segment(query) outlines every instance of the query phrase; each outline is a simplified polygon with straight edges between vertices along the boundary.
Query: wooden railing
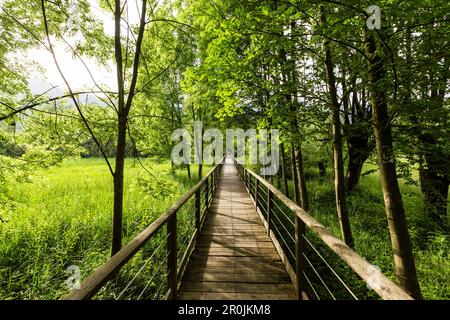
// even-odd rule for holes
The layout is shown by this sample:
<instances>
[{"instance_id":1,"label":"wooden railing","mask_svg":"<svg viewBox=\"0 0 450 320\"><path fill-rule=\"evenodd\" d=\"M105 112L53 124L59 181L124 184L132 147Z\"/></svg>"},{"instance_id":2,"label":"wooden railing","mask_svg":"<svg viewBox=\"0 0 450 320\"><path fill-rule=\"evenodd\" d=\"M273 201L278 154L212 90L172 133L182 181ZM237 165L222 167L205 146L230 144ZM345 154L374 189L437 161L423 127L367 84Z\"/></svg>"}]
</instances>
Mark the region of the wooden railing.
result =
<instances>
[{"instance_id":1,"label":"wooden railing","mask_svg":"<svg viewBox=\"0 0 450 320\"><path fill-rule=\"evenodd\" d=\"M364 298L371 297L375 291L379 298L385 299L404 300L412 299L405 291L395 284L377 269L339 239L329 232L326 228L300 207L272 185L261 177L235 160L235 166L249 193L280 256L295 286L299 299L305 298L320 299L345 299L349 298L358 299L358 294L363 294ZM342 265L337 267L331 266L336 261ZM357 280L349 280L353 275ZM321 246L322 250L317 249ZM353 292L357 289L358 293Z\"/></svg>"},{"instance_id":2,"label":"wooden railing","mask_svg":"<svg viewBox=\"0 0 450 320\"><path fill-rule=\"evenodd\" d=\"M139 251L143 251L144 247L150 240L155 239L153 246L147 250L148 256L136 272L130 272L131 281L123 281L119 285L120 293L111 297L116 299L125 298L124 293L128 290L139 288L140 294L128 298L132 299L149 298L149 289L153 284L152 280L158 272L164 269L167 271L159 277L159 289L152 298L162 297L168 299L176 299L178 286L201 229L202 224L216 189L222 168L222 160L209 173L162 215L159 217L104 264L81 283L80 288L71 290L63 299L68 300L78 300L91 299L111 280L117 278L121 268L135 256ZM132 286L138 275L145 270L151 270L151 273L147 274L143 278L145 286ZM181 226L187 226L184 241L179 235ZM180 226L179 221L183 207L186 216L182 216L184 224ZM165 228L165 236L158 235ZM160 295L162 287L168 289ZM190 201L194 202L190 207L186 205ZM156 263L154 268L149 267L151 263ZM157 253L167 251L159 256L159 260ZM167 250L163 250L165 241ZM113 288L117 289L118 285L116 283ZM107 294L107 299L112 296ZM180 250L181 245L185 248Z\"/></svg>"}]
</instances>

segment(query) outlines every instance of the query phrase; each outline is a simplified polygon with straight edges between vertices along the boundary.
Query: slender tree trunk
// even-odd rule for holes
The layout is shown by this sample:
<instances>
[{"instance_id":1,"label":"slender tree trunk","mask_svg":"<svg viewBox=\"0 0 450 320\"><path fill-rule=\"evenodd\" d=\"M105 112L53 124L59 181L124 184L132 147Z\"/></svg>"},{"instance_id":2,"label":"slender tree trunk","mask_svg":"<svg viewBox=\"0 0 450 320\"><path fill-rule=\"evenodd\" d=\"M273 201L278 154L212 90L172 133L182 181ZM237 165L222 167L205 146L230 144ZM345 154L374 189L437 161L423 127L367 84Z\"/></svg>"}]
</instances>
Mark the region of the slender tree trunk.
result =
<instances>
[{"instance_id":1,"label":"slender tree trunk","mask_svg":"<svg viewBox=\"0 0 450 320\"><path fill-rule=\"evenodd\" d=\"M346 178L346 186L348 191L354 190L357 185L358 185L364 162L360 158L355 155L355 151L353 149L351 152L349 148L348 153L348 162Z\"/></svg>"},{"instance_id":2,"label":"slender tree trunk","mask_svg":"<svg viewBox=\"0 0 450 320\"><path fill-rule=\"evenodd\" d=\"M347 137L348 155L348 161L346 179L346 186L348 191L352 190L358 185L360 178L363 166L365 162L368 158L370 153L368 143L368 137L364 136L352 136Z\"/></svg>"},{"instance_id":3,"label":"slender tree trunk","mask_svg":"<svg viewBox=\"0 0 450 320\"><path fill-rule=\"evenodd\" d=\"M125 99L124 90L123 67L123 63L121 41L121 28L120 24L121 18L121 5L119 0L115 0L115 53L118 89L118 133L116 149L116 160L114 174L114 192L113 215L113 233L111 255L113 255L119 251L121 247L122 233L123 198L123 178L126 136L126 122Z\"/></svg>"},{"instance_id":4,"label":"slender tree trunk","mask_svg":"<svg viewBox=\"0 0 450 320\"><path fill-rule=\"evenodd\" d=\"M383 48L381 45L377 45L373 34L368 35L365 31L364 35L366 44L365 47L366 53L370 60L368 62L368 72L370 87L374 133L376 145L376 149L379 166L381 184L384 197L384 201L390 233L397 278L401 287L405 289L414 299L421 299L421 293L417 277L413 254L410 241L404 207L398 183L394 156L393 143L390 120L387 105L387 99L383 82L384 76Z\"/></svg>"},{"instance_id":5,"label":"slender tree trunk","mask_svg":"<svg viewBox=\"0 0 450 320\"><path fill-rule=\"evenodd\" d=\"M200 181L202 177L203 167L203 156L201 157L201 161L198 166L198 178ZM200 147L201 151L199 151L203 154L203 139Z\"/></svg>"},{"instance_id":6,"label":"slender tree trunk","mask_svg":"<svg viewBox=\"0 0 450 320\"><path fill-rule=\"evenodd\" d=\"M203 140L204 130L202 127L202 131L201 133L202 137L200 147L200 158L201 160L198 167L198 178L200 181L202 177L203 167L203 156L204 144Z\"/></svg>"},{"instance_id":7,"label":"slender tree trunk","mask_svg":"<svg viewBox=\"0 0 450 320\"><path fill-rule=\"evenodd\" d=\"M301 145L299 145L297 149L295 151L295 157L297 169L299 188L300 201L301 207L306 211L310 210L309 209L309 203L305 176L304 171L304 167L302 149Z\"/></svg>"},{"instance_id":8,"label":"slender tree trunk","mask_svg":"<svg viewBox=\"0 0 450 320\"><path fill-rule=\"evenodd\" d=\"M281 153L282 165L281 163L282 176L284 187L285 195L289 198L288 179L287 180L286 167L286 159L284 143L282 143L280 147L281 147Z\"/></svg>"},{"instance_id":9,"label":"slender tree trunk","mask_svg":"<svg viewBox=\"0 0 450 320\"><path fill-rule=\"evenodd\" d=\"M362 122L366 120L364 112L360 112L361 107L360 107L357 95L355 91L356 83L356 76L352 77L351 82L352 90L348 89L346 81L346 68L342 66L342 86L343 90L344 122L343 130L346 136L348 155L348 159L346 179L346 187L347 191L351 191L358 185L363 165L368 158L370 153L369 146L369 129ZM351 109L350 106L350 96L352 92L352 96ZM350 118L353 120L350 122Z\"/></svg>"},{"instance_id":10,"label":"slender tree trunk","mask_svg":"<svg viewBox=\"0 0 450 320\"><path fill-rule=\"evenodd\" d=\"M202 172L203 166L201 162L198 167L198 179L200 180L202 177Z\"/></svg>"},{"instance_id":11,"label":"slender tree trunk","mask_svg":"<svg viewBox=\"0 0 450 320\"><path fill-rule=\"evenodd\" d=\"M291 151L292 174L292 178L294 187L294 201L298 204L300 205L301 203L300 190L298 178L296 158L296 152L294 146L292 146Z\"/></svg>"},{"instance_id":12,"label":"slender tree trunk","mask_svg":"<svg viewBox=\"0 0 450 320\"><path fill-rule=\"evenodd\" d=\"M174 123L174 111L175 107L174 103L172 103L171 116L171 131L173 132L175 128ZM171 156L171 172L174 177L175 175L175 165ZM171 150L173 150L174 146L174 142L171 138L170 145L171 143Z\"/></svg>"},{"instance_id":13,"label":"slender tree trunk","mask_svg":"<svg viewBox=\"0 0 450 320\"><path fill-rule=\"evenodd\" d=\"M191 181L191 175L190 164L188 163L187 162L186 167L189 181Z\"/></svg>"},{"instance_id":14,"label":"slender tree trunk","mask_svg":"<svg viewBox=\"0 0 450 320\"><path fill-rule=\"evenodd\" d=\"M282 173L281 166L276 175L276 188L279 190L281 190L281 185Z\"/></svg>"},{"instance_id":15,"label":"slender tree trunk","mask_svg":"<svg viewBox=\"0 0 450 320\"><path fill-rule=\"evenodd\" d=\"M345 198L345 187L344 168L342 146L342 141L341 126L339 110L339 105L337 95L336 84L333 67L334 68L328 39L324 39L325 59L325 63L332 110L333 149L334 169L334 176L337 214L339 218L343 240L348 246L353 247L354 244L349 220L346 209ZM326 19L324 10L322 6L321 21L324 27L326 24Z\"/></svg>"},{"instance_id":16,"label":"slender tree trunk","mask_svg":"<svg viewBox=\"0 0 450 320\"><path fill-rule=\"evenodd\" d=\"M116 158L114 178L114 193L113 216L113 228L112 251L112 256L121 249L122 231L123 200L124 171L125 152L127 123L124 115L119 113L118 120L118 135L116 153Z\"/></svg>"},{"instance_id":17,"label":"slender tree trunk","mask_svg":"<svg viewBox=\"0 0 450 320\"><path fill-rule=\"evenodd\" d=\"M123 197L124 173L124 166L126 150L127 117L132 105L134 95L139 71L139 62L146 21L146 1L142 1L142 6L138 36L136 40L136 47L134 55L133 70L129 90L128 97L125 103L125 80L123 76L124 65L123 61L121 41L121 22L122 6L120 0L115 0L115 10L114 14L115 26L115 38L114 36L116 66L118 89L118 133L116 151L116 160L114 174L114 192L113 215L113 233L111 253L113 255L117 253L121 248L122 236Z\"/></svg>"},{"instance_id":18,"label":"slender tree trunk","mask_svg":"<svg viewBox=\"0 0 450 320\"><path fill-rule=\"evenodd\" d=\"M326 176L326 164L325 160L320 160L320 162L319 160L317 164L318 166L319 171L319 175L322 179L323 178Z\"/></svg>"}]
</instances>

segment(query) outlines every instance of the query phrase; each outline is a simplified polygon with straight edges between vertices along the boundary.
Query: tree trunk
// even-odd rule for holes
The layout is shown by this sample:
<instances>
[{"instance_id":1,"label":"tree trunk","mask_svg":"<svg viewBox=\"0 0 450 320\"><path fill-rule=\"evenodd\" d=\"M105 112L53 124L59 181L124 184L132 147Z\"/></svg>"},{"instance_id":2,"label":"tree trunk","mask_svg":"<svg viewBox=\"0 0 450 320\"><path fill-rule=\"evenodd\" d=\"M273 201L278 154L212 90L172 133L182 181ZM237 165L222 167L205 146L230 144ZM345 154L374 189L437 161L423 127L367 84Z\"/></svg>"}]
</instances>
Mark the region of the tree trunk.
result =
<instances>
[{"instance_id":1,"label":"tree trunk","mask_svg":"<svg viewBox=\"0 0 450 320\"><path fill-rule=\"evenodd\" d=\"M175 165L172 159L171 162L171 172L172 176L175 176Z\"/></svg>"},{"instance_id":2,"label":"tree trunk","mask_svg":"<svg viewBox=\"0 0 450 320\"><path fill-rule=\"evenodd\" d=\"M445 176L436 174L436 170L432 170L423 168L419 170L420 178L420 185L424 200L424 207L426 215L440 227L443 231L448 232L447 204L448 200L449 179Z\"/></svg>"},{"instance_id":3,"label":"tree trunk","mask_svg":"<svg viewBox=\"0 0 450 320\"><path fill-rule=\"evenodd\" d=\"M127 125L125 116L119 113L118 120L118 135L116 153L116 158L114 178L114 192L113 215L113 230L112 249L111 254L113 255L121 249L122 231L123 200L124 171L125 152L126 144L126 131Z\"/></svg>"},{"instance_id":4,"label":"tree trunk","mask_svg":"<svg viewBox=\"0 0 450 320\"><path fill-rule=\"evenodd\" d=\"M276 175L276 188L279 190L281 190L281 185L282 173L281 171L283 170L278 170L277 174Z\"/></svg>"},{"instance_id":5,"label":"tree trunk","mask_svg":"<svg viewBox=\"0 0 450 320\"><path fill-rule=\"evenodd\" d=\"M348 153L348 161L346 179L346 186L348 191L352 190L358 185L364 163L368 159L370 152L367 150L369 149L368 142L368 137L363 135L362 132L355 136L354 133L350 133L347 139Z\"/></svg>"},{"instance_id":6,"label":"tree trunk","mask_svg":"<svg viewBox=\"0 0 450 320\"><path fill-rule=\"evenodd\" d=\"M365 125L368 123L369 117L362 109L355 91L356 83L356 77L352 77L352 94L351 109L350 106L350 93L347 87L345 79L341 82L345 93L344 98L344 103L345 118L344 133L346 134L347 138L348 161L346 179L346 187L348 191L351 191L358 185L363 165L370 155L371 148L369 145L370 131L370 127ZM350 123L350 115L352 120ZM346 70L343 67L343 72Z\"/></svg>"},{"instance_id":7,"label":"tree trunk","mask_svg":"<svg viewBox=\"0 0 450 320\"><path fill-rule=\"evenodd\" d=\"M174 111L175 107L173 103L172 102L171 117L171 131L173 132L175 128L174 121ZM175 175L175 165L171 156L171 172L174 177ZM171 138L170 145L171 143L171 150L173 150L174 146L174 142Z\"/></svg>"},{"instance_id":8,"label":"tree trunk","mask_svg":"<svg viewBox=\"0 0 450 320\"><path fill-rule=\"evenodd\" d=\"M281 163L282 176L284 187L285 195L289 198L288 179L287 180L286 165L286 158L284 144L283 142L280 147L281 147L281 153L282 165Z\"/></svg>"},{"instance_id":9,"label":"tree trunk","mask_svg":"<svg viewBox=\"0 0 450 320\"><path fill-rule=\"evenodd\" d=\"M202 136L199 153L200 153L199 157L200 161L198 167L198 180L200 180L202 179L203 169L203 148L204 150L203 136L204 132L202 127L202 131L201 134ZM200 119L201 121L201 118Z\"/></svg>"},{"instance_id":10,"label":"tree trunk","mask_svg":"<svg viewBox=\"0 0 450 320\"><path fill-rule=\"evenodd\" d=\"M381 184L384 197L384 201L390 233L397 278L401 287L415 299L421 299L421 294L416 272L415 264L408 231L406 218L398 183L394 158L393 142L389 114L388 116L387 99L383 82L384 77L383 46L377 45L373 35L364 32L366 53L370 60L368 62L368 73L370 85L374 135L376 144L376 149L379 166Z\"/></svg>"},{"instance_id":11,"label":"tree trunk","mask_svg":"<svg viewBox=\"0 0 450 320\"><path fill-rule=\"evenodd\" d=\"M354 152L349 149L348 152L349 160L347 168L346 182L346 186L348 191L352 191L358 184L364 162L360 161L360 158L356 157Z\"/></svg>"},{"instance_id":12,"label":"tree trunk","mask_svg":"<svg viewBox=\"0 0 450 320\"><path fill-rule=\"evenodd\" d=\"M202 177L203 165L202 163L199 163L198 168L198 180L201 180Z\"/></svg>"},{"instance_id":13,"label":"tree trunk","mask_svg":"<svg viewBox=\"0 0 450 320\"><path fill-rule=\"evenodd\" d=\"M345 198L345 185L343 161L342 143L341 126L335 78L333 68L334 68L328 39L324 39L325 59L325 63L332 110L333 151L335 184L336 205L337 213L339 218L343 240L348 246L353 247L353 241L350 224L346 209ZM326 24L326 19L324 10L322 6L321 21L324 27Z\"/></svg>"},{"instance_id":14,"label":"tree trunk","mask_svg":"<svg viewBox=\"0 0 450 320\"><path fill-rule=\"evenodd\" d=\"M123 73L124 67L121 42L121 22L122 6L120 0L115 0L115 10L114 14L115 28L115 34L114 38L116 66L118 90L118 133L116 151L116 161L114 173L114 192L113 215L113 233L111 253L113 255L121 249L122 231L123 201L124 170L124 166L126 151L126 144L127 122L128 114L131 108L137 82L142 41L143 39L146 21L146 1L142 1L142 6L138 36L136 40L136 47L134 55L133 70L127 100L125 104L125 81Z\"/></svg>"},{"instance_id":15,"label":"tree trunk","mask_svg":"<svg viewBox=\"0 0 450 320\"><path fill-rule=\"evenodd\" d=\"M188 163L187 162L186 167L189 181L191 181L191 175L190 164Z\"/></svg>"},{"instance_id":16,"label":"tree trunk","mask_svg":"<svg viewBox=\"0 0 450 320\"><path fill-rule=\"evenodd\" d=\"M299 147L295 150L295 157L297 169L299 188L300 197L300 201L301 207L306 211L310 210L309 209L309 203L307 191L306 182L304 171L304 166L303 159L302 150L301 146L297 146Z\"/></svg>"},{"instance_id":17,"label":"tree trunk","mask_svg":"<svg viewBox=\"0 0 450 320\"><path fill-rule=\"evenodd\" d=\"M202 176L202 172L203 166L201 162L198 167L198 179L201 180Z\"/></svg>"},{"instance_id":18,"label":"tree trunk","mask_svg":"<svg viewBox=\"0 0 450 320\"><path fill-rule=\"evenodd\" d=\"M123 69L123 63L121 41L121 28L120 24L121 18L121 5L119 0L115 0L115 53L118 89L118 133L116 149L116 159L114 175L114 191L113 214L113 227L111 255L113 256L116 253L121 249L122 231L123 199L123 178L126 141L126 123L125 100L124 88Z\"/></svg>"},{"instance_id":19,"label":"tree trunk","mask_svg":"<svg viewBox=\"0 0 450 320\"><path fill-rule=\"evenodd\" d=\"M319 176L322 178L324 178L326 175L326 162L323 160L319 161L318 161L317 165L318 165L319 172Z\"/></svg>"},{"instance_id":20,"label":"tree trunk","mask_svg":"<svg viewBox=\"0 0 450 320\"><path fill-rule=\"evenodd\" d=\"M292 146L291 151L292 172L292 177L294 189L294 201L298 204L300 205L301 203L300 191L298 177L296 159L296 152L294 146Z\"/></svg>"}]
</instances>

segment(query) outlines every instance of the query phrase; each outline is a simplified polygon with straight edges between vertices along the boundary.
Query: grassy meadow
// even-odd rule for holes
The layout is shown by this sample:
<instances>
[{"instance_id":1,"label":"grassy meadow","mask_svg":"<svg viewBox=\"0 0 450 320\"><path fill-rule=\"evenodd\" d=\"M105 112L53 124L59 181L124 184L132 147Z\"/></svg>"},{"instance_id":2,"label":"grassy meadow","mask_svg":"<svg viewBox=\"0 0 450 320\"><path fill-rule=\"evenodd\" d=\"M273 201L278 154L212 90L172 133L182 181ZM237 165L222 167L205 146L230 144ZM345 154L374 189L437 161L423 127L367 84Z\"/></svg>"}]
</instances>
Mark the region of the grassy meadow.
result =
<instances>
[{"instance_id":1,"label":"grassy meadow","mask_svg":"<svg viewBox=\"0 0 450 320\"><path fill-rule=\"evenodd\" d=\"M18 183L14 187L14 209L9 215L2 218L8 222L0 223L0 299L56 299L68 292L65 280L69 277L66 270L69 265L79 265L83 279L108 259L110 251L113 193L112 178L103 160L99 159L73 159L64 161L62 165L36 172L30 177L30 181ZM126 166L124 205L124 244L128 241L172 205L190 186L186 171L178 168L174 177L170 171L170 161L159 163L144 160L144 165L155 176L151 177L134 159L127 159ZM194 165L191 170L193 181L198 174Z\"/></svg>"},{"instance_id":2,"label":"grassy meadow","mask_svg":"<svg viewBox=\"0 0 450 320\"><path fill-rule=\"evenodd\" d=\"M68 292L65 280L69 277L66 270L69 265L79 265L83 279L108 259L110 252L112 209L112 179L102 159L71 159L64 162L59 166L35 172L28 182L16 183L14 190L14 209L0 226L0 299L58 299ZM152 177L134 160L128 159L126 163L124 210L124 244L141 231L167 208L191 186L185 170L179 169L172 175L169 162L144 161L145 166L156 176ZM450 280L449 237L437 232L432 232L433 228L423 216L421 194L418 186L405 184L402 180L401 189L405 204L421 287L425 299L450 299ZM395 281L392 253L378 174L372 173L362 177L361 184L348 198L348 206L357 252ZM340 231L334 204L334 188L330 173L324 178L320 178L312 160L306 167L311 208L310 213L339 237ZM373 169L375 165L367 164L362 172ZM196 178L197 170L193 166L191 175ZM138 260L135 267L141 267Z\"/></svg>"},{"instance_id":3,"label":"grassy meadow","mask_svg":"<svg viewBox=\"0 0 450 320\"><path fill-rule=\"evenodd\" d=\"M450 237L438 231L434 232L435 228L423 214L423 204L419 186L408 184L400 179L400 186L407 216L409 231L413 247L418 275L422 293L425 299L450 299ZM379 267L381 271L395 282L395 273L391 246L379 177L376 171L361 177L360 186L352 193L347 195L347 206L355 244L355 250L363 257L371 263ZM312 161L306 164L307 185L310 199L310 214L332 231L338 238L341 234L339 223L336 212L335 203L334 183L330 171L325 178L320 178L318 170ZM370 172L377 168L375 164L366 163L362 172ZM290 187L292 196L292 184Z\"/></svg>"}]
</instances>

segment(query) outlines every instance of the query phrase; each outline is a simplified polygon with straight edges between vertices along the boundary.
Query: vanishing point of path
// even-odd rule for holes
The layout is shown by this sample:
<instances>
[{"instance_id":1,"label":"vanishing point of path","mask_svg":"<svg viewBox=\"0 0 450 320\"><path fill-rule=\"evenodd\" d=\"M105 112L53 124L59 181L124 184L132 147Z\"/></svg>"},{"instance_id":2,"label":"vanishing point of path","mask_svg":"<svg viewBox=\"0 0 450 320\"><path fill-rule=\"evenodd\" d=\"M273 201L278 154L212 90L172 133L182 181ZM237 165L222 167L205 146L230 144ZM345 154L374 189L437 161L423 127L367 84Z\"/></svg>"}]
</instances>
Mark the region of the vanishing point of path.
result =
<instances>
[{"instance_id":1,"label":"vanishing point of path","mask_svg":"<svg viewBox=\"0 0 450 320\"><path fill-rule=\"evenodd\" d=\"M276 250L264 227L260 218L232 162L228 158L223 167L222 175L219 184L203 226L199 238L184 275L178 297L180 299L234 299L238 300L251 299L285 300L290 299L296 299L294 287Z\"/></svg>"}]
</instances>

